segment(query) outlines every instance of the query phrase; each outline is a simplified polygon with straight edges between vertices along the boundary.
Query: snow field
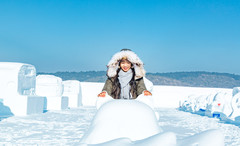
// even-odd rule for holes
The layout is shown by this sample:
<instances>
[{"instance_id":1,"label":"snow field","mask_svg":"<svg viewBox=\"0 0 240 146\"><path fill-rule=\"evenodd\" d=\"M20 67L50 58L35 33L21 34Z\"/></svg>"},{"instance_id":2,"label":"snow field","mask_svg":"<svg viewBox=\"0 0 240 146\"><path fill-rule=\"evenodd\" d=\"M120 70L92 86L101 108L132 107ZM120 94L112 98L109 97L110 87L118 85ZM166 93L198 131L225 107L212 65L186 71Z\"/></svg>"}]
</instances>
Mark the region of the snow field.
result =
<instances>
[{"instance_id":1,"label":"snow field","mask_svg":"<svg viewBox=\"0 0 240 146\"><path fill-rule=\"evenodd\" d=\"M0 122L0 145L55 145L64 145L69 146L76 145L80 145L80 142L83 136L89 129L97 111L95 107L81 107L77 108L73 108L64 110L56 111L53 110L46 113L24 116L23 117L15 116L5 119ZM217 119L181 111L173 108L159 108L154 111L158 112L160 119L157 121L159 126L163 131L163 133L171 132L176 135L177 142L181 141L181 140L210 129L219 129L224 136L224 142L226 146L240 146L240 127L230 124L226 124L221 122ZM214 136L210 138L217 141L222 139L217 139Z\"/></svg>"},{"instance_id":2,"label":"snow field","mask_svg":"<svg viewBox=\"0 0 240 146\"><path fill-rule=\"evenodd\" d=\"M5 119L0 122L0 144L13 145L68 145L93 144L107 146L119 144L126 145L157 145L161 144L166 145L191 145L195 144L202 145L216 145L220 146L224 144L233 145L238 145L239 139L229 133L233 133L239 136L239 127L234 127L234 125L227 125L216 120L194 115L185 115L188 114L174 109L180 106L182 110L195 113L214 116L216 115L230 123L237 123L240 118L239 114L239 96L240 98L239 88L230 89L210 88L179 87L173 86L153 86L151 82L145 78L147 89L153 93L152 99L149 103L144 97L139 97L139 100L126 101L122 100L112 100L101 105L96 109L96 104L99 98L96 95L100 93L104 83L93 83L74 81L67 81L64 83L61 78L49 75L39 75L36 79L36 73L35 68L31 65L16 63L0 63L0 75L2 75L0 86L0 115L6 116L6 114L16 116ZM43 110L48 110L48 112L43 114ZM30 116L17 117L28 114ZM188 118L189 122L181 117ZM169 120L164 122L164 117ZM156 118L156 111L158 115Z\"/></svg>"}]
</instances>

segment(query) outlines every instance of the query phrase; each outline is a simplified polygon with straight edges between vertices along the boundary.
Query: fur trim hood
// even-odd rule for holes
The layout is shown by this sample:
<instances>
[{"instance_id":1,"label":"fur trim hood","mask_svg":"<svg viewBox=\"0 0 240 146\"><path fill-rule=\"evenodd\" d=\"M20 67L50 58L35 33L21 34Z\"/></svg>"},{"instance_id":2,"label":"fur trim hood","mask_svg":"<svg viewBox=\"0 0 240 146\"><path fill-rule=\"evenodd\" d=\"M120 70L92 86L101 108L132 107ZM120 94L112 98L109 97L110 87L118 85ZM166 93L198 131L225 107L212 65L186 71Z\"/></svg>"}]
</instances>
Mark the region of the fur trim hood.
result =
<instances>
[{"instance_id":1,"label":"fur trim hood","mask_svg":"<svg viewBox=\"0 0 240 146\"><path fill-rule=\"evenodd\" d=\"M115 77L117 75L117 71L119 67L119 63L122 58L125 57L133 64L133 67L135 71L135 79L138 79L144 77L146 72L145 71L143 66L144 66L143 62L140 59L135 53L130 50L123 50L119 52L113 55L113 56L109 62L107 66L108 67L107 74L108 77Z\"/></svg>"}]
</instances>

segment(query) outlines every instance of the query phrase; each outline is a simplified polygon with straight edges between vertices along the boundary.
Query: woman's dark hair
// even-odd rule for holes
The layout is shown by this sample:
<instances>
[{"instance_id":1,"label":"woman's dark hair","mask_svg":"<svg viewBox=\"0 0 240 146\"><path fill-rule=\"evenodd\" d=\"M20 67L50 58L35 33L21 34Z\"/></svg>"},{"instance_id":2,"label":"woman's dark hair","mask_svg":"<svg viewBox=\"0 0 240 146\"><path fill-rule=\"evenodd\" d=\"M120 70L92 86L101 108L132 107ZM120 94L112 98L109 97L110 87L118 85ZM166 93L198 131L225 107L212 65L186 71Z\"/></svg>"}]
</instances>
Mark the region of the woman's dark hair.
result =
<instances>
[{"instance_id":1,"label":"woman's dark hair","mask_svg":"<svg viewBox=\"0 0 240 146\"><path fill-rule=\"evenodd\" d=\"M114 99L120 99L121 87L118 77L118 74L121 69L119 68L117 71L117 75L112 79L114 79L112 85L113 83L113 87L112 94ZM134 68L131 68L133 73L132 79L130 81L130 87L131 85L130 94L131 92L133 97L136 96L137 88L136 83L134 78L135 76L135 72Z\"/></svg>"},{"instance_id":2,"label":"woman's dark hair","mask_svg":"<svg viewBox=\"0 0 240 146\"><path fill-rule=\"evenodd\" d=\"M133 51L131 49L123 48L125 49L121 49L121 51Z\"/></svg>"}]
</instances>

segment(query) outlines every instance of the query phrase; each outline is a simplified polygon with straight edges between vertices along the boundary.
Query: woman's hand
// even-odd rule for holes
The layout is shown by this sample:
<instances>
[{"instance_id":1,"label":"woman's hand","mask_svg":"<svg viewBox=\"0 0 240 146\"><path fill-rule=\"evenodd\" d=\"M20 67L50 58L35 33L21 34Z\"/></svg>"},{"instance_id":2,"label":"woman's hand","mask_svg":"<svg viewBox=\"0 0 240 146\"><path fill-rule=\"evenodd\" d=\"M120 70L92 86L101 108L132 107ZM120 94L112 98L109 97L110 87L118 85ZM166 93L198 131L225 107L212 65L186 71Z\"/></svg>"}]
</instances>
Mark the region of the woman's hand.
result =
<instances>
[{"instance_id":1,"label":"woman's hand","mask_svg":"<svg viewBox=\"0 0 240 146\"><path fill-rule=\"evenodd\" d=\"M152 93L146 90L144 92L144 96L151 96L152 94Z\"/></svg>"},{"instance_id":2,"label":"woman's hand","mask_svg":"<svg viewBox=\"0 0 240 146\"><path fill-rule=\"evenodd\" d=\"M98 97L106 97L106 92L104 91L99 94L98 93Z\"/></svg>"}]
</instances>

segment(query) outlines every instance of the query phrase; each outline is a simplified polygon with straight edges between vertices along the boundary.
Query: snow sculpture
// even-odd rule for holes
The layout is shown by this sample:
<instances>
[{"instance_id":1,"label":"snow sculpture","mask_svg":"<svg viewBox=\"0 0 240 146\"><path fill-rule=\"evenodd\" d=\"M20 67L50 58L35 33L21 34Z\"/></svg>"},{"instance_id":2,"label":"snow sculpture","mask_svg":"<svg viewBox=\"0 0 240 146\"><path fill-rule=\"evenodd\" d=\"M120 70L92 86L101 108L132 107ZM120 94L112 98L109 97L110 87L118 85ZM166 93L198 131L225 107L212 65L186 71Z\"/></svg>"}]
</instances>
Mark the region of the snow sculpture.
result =
<instances>
[{"instance_id":1,"label":"snow sculpture","mask_svg":"<svg viewBox=\"0 0 240 146\"><path fill-rule=\"evenodd\" d=\"M69 107L78 107L82 105L82 98L81 85L79 81L77 80L66 80L68 81L63 81L64 90L63 95L63 96L67 96L69 99Z\"/></svg>"},{"instance_id":2,"label":"snow sculpture","mask_svg":"<svg viewBox=\"0 0 240 146\"><path fill-rule=\"evenodd\" d=\"M2 100L3 105L10 109L11 113L7 114L21 116L29 114L40 113L44 112L43 111L45 97L40 97L34 96L35 90L36 74L36 70L34 66L29 64L18 63L8 62L0 62L0 97L3 101Z\"/></svg>"},{"instance_id":3,"label":"snow sculpture","mask_svg":"<svg viewBox=\"0 0 240 146\"><path fill-rule=\"evenodd\" d=\"M214 96L214 97L213 101L209 107L208 106L208 111L212 112L211 113L211 116L215 116L219 117L223 119L227 118L232 112L231 102L232 98L232 95L226 92L220 92L218 93Z\"/></svg>"},{"instance_id":4,"label":"snow sculpture","mask_svg":"<svg viewBox=\"0 0 240 146\"><path fill-rule=\"evenodd\" d=\"M195 113L202 115L205 115L205 110L206 112L208 102L207 97L209 96L205 95L202 95L196 98L195 107Z\"/></svg>"},{"instance_id":5,"label":"snow sculpture","mask_svg":"<svg viewBox=\"0 0 240 146\"><path fill-rule=\"evenodd\" d=\"M63 92L63 88L62 79L53 75L38 75L36 79L36 95L41 96L45 96L47 99L47 105L46 109L49 110L59 110L68 108L68 97L64 96L62 96Z\"/></svg>"},{"instance_id":6,"label":"snow sculpture","mask_svg":"<svg viewBox=\"0 0 240 146\"><path fill-rule=\"evenodd\" d=\"M156 135L163 131L159 126L154 112L151 107L150 107L145 104L135 100L112 100L102 105L99 109L95 116L89 129L83 137L80 143L91 144L97 144L121 138L128 138L132 141L142 140L149 137L154 136L159 137Z\"/></svg>"},{"instance_id":7,"label":"snow sculpture","mask_svg":"<svg viewBox=\"0 0 240 146\"><path fill-rule=\"evenodd\" d=\"M231 119L235 121L240 121L240 93L238 93L234 95L232 101L232 105L233 111L231 115L230 114L230 119Z\"/></svg>"},{"instance_id":8,"label":"snow sculpture","mask_svg":"<svg viewBox=\"0 0 240 146\"><path fill-rule=\"evenodd\" d=\"M234 96L238 93L240 92L240 87L234 87L232 92L232 96Z\"/></svg>"},{"instance_id":9,"label":"snow sculpture","mask_svg":"<svg viewBox=\"0 0 240 146\"><path fill-rule=\"evenodd\" d=\"M196 110L194 109L196 100L195 97L196 99L196 95L189 95L187 99L183 102L182 103L181 108L180 106L181 110L182 110L190 112L194 112Z\"/></svg>"}]
</instances>

